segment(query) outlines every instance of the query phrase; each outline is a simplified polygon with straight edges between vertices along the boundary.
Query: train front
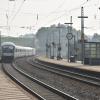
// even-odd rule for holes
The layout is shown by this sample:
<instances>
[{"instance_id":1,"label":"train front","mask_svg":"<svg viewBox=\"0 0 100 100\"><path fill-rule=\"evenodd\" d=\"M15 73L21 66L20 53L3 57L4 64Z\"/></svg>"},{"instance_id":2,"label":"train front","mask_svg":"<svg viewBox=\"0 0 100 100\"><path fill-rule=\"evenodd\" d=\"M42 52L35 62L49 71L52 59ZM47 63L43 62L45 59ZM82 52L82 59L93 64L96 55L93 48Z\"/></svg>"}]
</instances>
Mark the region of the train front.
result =
<instances>
[{"instance_id":1,"label":"train front","mask_svg":"<svg viewBox=\"0 0 100 100\"><path fill-rule=\"evenodd\" d=\"M14 56L15 46L11 44L3 44L2 47L2 52L1 61L7 63L12 62L14 58Z\"/></svg>"}]
</instances>

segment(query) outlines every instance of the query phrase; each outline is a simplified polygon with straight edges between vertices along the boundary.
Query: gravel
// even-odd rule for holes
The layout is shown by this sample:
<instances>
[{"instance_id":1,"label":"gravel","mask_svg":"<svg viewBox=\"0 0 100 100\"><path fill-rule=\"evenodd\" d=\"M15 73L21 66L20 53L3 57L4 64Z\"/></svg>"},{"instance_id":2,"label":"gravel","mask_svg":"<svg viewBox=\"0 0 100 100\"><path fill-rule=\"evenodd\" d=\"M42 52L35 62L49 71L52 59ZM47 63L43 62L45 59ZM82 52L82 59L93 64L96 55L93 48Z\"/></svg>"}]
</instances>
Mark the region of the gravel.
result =
<instances>
[{"instance_id":1,"label":"gravel","mask_svg":"<svg viewBox=\"0 0 100 100\"><path fill-rule=\"evenodd\" d=\"M18 61L15 61L20 63L17 65L21 65L22 63L22 66L17 66L20 68L24 70L31 75L36 78L56 88L75 97L79 99L80 100L100 100L100 87L95 86L86 84L87 83L83 83L79 81L68 78L63 77L59 75L53 73L42 69L40 69L31 65L30 65L24 60L26 60L25 57L23 61L23 59L16 60Z\"/></svg>"}]
</instances>

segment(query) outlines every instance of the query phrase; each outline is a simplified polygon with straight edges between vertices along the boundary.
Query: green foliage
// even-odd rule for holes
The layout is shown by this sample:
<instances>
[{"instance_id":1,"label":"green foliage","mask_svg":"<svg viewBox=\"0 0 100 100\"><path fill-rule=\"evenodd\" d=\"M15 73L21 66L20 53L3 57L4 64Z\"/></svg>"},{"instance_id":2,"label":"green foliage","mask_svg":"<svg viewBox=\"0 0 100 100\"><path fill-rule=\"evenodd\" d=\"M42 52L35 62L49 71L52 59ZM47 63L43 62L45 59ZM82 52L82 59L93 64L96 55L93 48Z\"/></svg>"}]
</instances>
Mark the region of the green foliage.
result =
<instances>
[{"instance_id":1,"label":"green foliage","mask_svg":"<svg viewBox=\"0 0 100 100\"><path fill-rule=\"evenodd\" d=\"M16 44L17 45L26 46L30 47L34 47L34 45L35 39L33 38L19 37L2 37L1 40L1 42L12 42Z\"/></svg>"}]
</instances>

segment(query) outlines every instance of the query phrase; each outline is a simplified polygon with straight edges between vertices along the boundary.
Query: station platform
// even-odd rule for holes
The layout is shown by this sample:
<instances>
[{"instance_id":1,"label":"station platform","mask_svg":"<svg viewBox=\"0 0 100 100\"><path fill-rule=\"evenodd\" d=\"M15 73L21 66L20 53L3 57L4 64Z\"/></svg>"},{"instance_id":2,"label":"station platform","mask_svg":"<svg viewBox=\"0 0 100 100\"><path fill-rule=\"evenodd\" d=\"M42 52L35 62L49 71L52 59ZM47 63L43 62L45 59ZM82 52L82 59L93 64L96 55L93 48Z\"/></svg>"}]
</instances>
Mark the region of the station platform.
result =
<instances>
[{"instance_id":1,"label":"station platform","mask_svg":"<svg viewBox=\"0 0 100 100\"><path fill-rule=\"evenodd\" d=\"M6 75L5 74L0 68L0 100L37 100L37 99L23 89L14 82ZM1 68L1 64L0 66Z\"/></svg>"},{"instance_id":2,"label":"station platform","mask_svg":"<svg viewBox=\"0 0 100 100\"><path fill-rule=\"evenodd\" d=\"M96 66L92 65L85 65L80 63L82 62L78 61L74 63L72 62L68 62L67 59L63 59L59 60L55 59L52 59L45 57L40 56L36 58L39 60L45 62L57 64L62 65L66 67L72 67L85 70L96 72L100 72L100 65L94 65Z\"/></svg>"}]
</instances>

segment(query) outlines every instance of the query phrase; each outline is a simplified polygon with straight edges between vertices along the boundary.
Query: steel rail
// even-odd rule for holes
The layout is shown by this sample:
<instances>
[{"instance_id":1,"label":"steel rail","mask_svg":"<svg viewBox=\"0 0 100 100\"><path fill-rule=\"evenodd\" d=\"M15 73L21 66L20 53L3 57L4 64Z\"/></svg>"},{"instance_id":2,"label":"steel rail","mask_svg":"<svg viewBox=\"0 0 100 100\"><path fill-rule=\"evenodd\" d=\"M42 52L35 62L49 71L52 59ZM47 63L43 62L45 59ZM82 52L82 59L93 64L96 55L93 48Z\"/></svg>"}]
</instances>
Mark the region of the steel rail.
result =
<instances>
[{"instance_id":1,"label":"steel rail","mask_svg":"<svg viewBox=\"0 0 100 100\"><path fill-rule=\"evenodd\" d=\"M32 61L36 64L33 64L32 63L32 62L28 61L30 60L27 60L28 64L29 62L30 64L35 66L37 65L34 65L37 64L41 66L44 66L41 68L45 69L45 70L49 70L57 74L67 77L81 81L92 85L99 86L100 88L100 78L94 77L87 75L82 74L71 71L65 70L55 67L54 67L40 63L41 62ZM43 68L43 67L45 67L46 68ZM48 62L48 64L49 64L49 63ZM38 67L40 66L37 66Z\"/></svg>"},{"instance_id":2,"label":"steel rail","mask_svg":"<svg viewBox=\"0 0 100 100\"><path fill-rule=\"evenodd\" d=\"M14 81L24 89L30 93L30 94L34 95L40 100L47 100L41 96L37 93L24 84L15 77L10 73L7 71L3 65L2 63L2 68L3 70L6 74L7 75Z\"/></svg>"},{"instance_id":3,"label":"steel rail","mask_svg":"<svg viewBox=\"0 0 100 100\"><path fill-rule=\"evenodd\" d=\"M65 98L67 99L65 100L78 100L78 99L72 96L61 91L49 85L48 85L45 83L35 78L34 78L28 74L21 70L17 67L16 67L14 63L13 64L14 68L18 71L26 76L31 79L35 81L39 84L42 85L47 88L53 92L54 92L59 95Z\"/></svg>"}]
</instances>

